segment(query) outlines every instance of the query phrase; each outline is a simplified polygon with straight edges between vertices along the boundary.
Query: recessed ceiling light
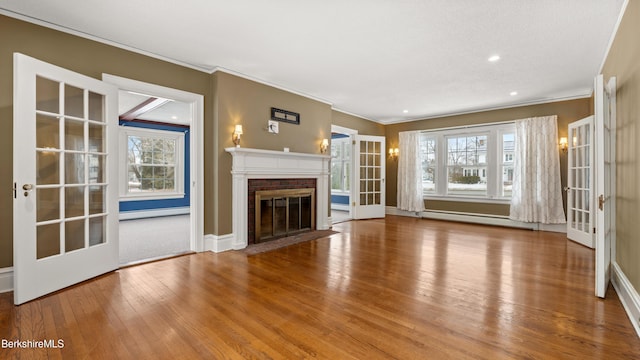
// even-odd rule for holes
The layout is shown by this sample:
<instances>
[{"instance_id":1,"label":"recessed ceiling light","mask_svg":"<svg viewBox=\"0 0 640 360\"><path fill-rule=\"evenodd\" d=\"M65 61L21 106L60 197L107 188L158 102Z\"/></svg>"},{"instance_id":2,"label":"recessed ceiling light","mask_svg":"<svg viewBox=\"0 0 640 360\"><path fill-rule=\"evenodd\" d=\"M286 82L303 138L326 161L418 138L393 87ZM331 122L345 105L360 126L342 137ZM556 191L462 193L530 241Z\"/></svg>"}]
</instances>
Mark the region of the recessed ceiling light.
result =
<instances>
[{"instance_id":1,"label":"recessed ceiling light","mask_svg":"<svg viewBox=\"0 0 640 360\"><path fill-rule=\"evenodd\" d=\"M171 116L172 121L173 120L177 120L178 118L178 117L174 115L175 116Z\"/></svg>"},{"instance_id":2,"label":"recessed ceiling light","mask_svg":"<svg viewBox=\"0 0 640 360\"><path fill-rule=\"evenodd\" d=\"M510 96L515 96L519 93L516 91L512 91L510 94Z\"/></svg>"},{"instance_id":3,"label":"recessed ceiling light","mask_svg":"<svg viewBox=\"0 0 640 360\"><path fill-rule=\"evenodd\" d=\"M407 114L409 111L405 109L404 111L403 109L403 113Z\"/></svg>"},{"instance_id":4,"label":"recessed ceiling light","mask_svg":"<svg viewBox=\"0 0 640 360\"><path fill-rule=\"evenodd\" d=\"M492 62L495 62L499 60L500 58L500 56L498 55L494 55L490 57L489 56L488 61Z\"/></svg>"}]
</instances>

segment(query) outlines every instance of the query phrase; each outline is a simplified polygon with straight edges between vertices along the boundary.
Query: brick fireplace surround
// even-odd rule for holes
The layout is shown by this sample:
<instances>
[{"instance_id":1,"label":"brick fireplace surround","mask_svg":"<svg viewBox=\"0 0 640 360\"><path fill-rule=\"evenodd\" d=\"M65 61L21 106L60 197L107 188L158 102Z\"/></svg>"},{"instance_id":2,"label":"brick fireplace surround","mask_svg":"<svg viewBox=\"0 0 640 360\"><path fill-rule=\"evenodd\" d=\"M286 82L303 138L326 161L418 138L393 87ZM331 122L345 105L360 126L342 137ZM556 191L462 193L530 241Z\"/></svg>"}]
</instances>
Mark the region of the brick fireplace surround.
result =
<instances>
[{"instance_id":1,"label":"brick fireplace surround","mask_svg":"<svg viewBox=\"0 0 640 360\"><path fill-rule=\"evenodd\" d=\"M332 226L328 215L329 207L329 166L330 156L314 154L274 151L234 147L224 149L232 155L232 212L233 234L228 239L220 240L213 244L212 250L216 252L234 249L244 249L249 243L249 179L282 180L292 180L301 181L314 180L316 191L316 217L315 222L317 230L326 230Z\"/></svg>"}]
</instances>

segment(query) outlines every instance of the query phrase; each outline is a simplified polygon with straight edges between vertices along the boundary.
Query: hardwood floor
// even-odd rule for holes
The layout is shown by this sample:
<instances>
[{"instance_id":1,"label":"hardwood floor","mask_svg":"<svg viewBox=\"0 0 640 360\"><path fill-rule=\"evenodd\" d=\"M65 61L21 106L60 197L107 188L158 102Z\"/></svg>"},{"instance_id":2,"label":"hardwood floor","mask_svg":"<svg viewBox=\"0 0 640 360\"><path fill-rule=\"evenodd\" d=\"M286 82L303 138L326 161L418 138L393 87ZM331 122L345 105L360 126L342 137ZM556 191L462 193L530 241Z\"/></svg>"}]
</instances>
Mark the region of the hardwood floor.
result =
<instances>
[{"instance_id":1,"label":"hardwood floor","mask_svg":"<svg viewBox=\"0 0 640 360\"><path fill-rule=\"evenodd\" d=\"M640 342L612 287L603 301L594 296L594 253L559 234L389 216L385 219L347 222L333 226L340 234L253 256L234 251L217 254L207 252L126 268L17 307L12 305L12 293L0 294L0 340L64 340L64 349L0 349L0 358L137 359L247 358L400 359L640 359Z\"/></svg>"}]
</instances>

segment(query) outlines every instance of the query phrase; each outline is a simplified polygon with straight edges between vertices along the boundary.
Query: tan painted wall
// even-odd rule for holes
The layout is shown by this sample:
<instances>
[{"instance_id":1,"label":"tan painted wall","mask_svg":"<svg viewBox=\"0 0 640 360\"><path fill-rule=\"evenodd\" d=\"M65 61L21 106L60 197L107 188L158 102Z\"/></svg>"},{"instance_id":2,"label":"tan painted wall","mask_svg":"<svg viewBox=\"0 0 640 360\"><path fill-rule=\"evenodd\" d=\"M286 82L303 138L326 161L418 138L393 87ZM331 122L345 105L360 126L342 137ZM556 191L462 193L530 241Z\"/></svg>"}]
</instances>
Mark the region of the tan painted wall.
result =
<instances>
[{"instance_id":1,"label":"tan painted wall","mask_svg":"<svg viewBox=\"0 0 640 360\"><path fill-rule=\"evenodd\" d=\"M398 141L398 133L402 131L423 130L506 121L539 116L558 115L558 129L559 137L567 135L567 127L569 123L591 115L590 102L589 98L575 100L556 102L498 110L446 117L414 121L386 126L386 139L388 147L397 147ZM509 205L456 202L450 201L425 201L426 209L502 215L509 215ZM397 206L397 163L390 160L387 164L387 206ZM562 186L566 186L567 162L567 156L561 153L560 158L562 181ZM563 195L566 211L566 194Z\"/></svg>"},{"instance_id":2,"label":"tan painted wall","mask_svg":"<svg viewBox=\"0 0 640 360\"><path fill-rule=\"evenodd\" d=\"M211 99L211 75L120 49L0 15L0 126L4 129L0 133L0 165L3 170L0 174L0 187L4 195L0 197L0 268L12 266L13 240L12 224L13 218L13 203L10 195L12 186L13 146L12 124L13 84L13 52L19 52L97 79L101 78L102 72L205 95L205 99ZM213 118L210 103L205 103L205 132L210 133L205 138L205 143L214 140L211 136ZM205 226L212 229L214 215L210 209L205 214ZM213 191L210 183L205 189L205 197ZM205 163L214 160L205 154Z\"/></svg>"},{"instance_id":3,"label":"tan painted wall","mask_svg":"<svg viewBox=\"0 0 640 360\"><path fill-rule=\"evenodd\" d=\"M232 209L232 182L231 172L232 157L223 149L234 146L231 135L236 124L242 124L244 134L241 139L241 147L283 151L286 146L293 152L320 154L320 144L323 138L330 139L332 114L330 105L225 73L218 72L214 74L216 86L216 104L217 142L216 146L219 165L217 169L217 192L213 198L218 215L217 224L213 234L223 235L232 233L231 213ZM267 128L271 107L292 111L300 114L300 125L279 122L279 134L268 133Z\"/></svg>"},{"instance_id":4,"label":"tan painted wall","mask_svg":"<svg viewBox=\"0 0 640 360\"><path fill-rule=\"evenodd\" d=\"M358 130L358 134L362 135L385 136L385 126L381 124L368 120L352 115L346 114L340 111L332 110L332 125L343 126L341 127L349 128L354 130Z\"/></svg>"},{"instance_id":5,"label":"tan painted wall","mask_svg":"<svg viewBox=\"0 0 640 360\"><path fill-rule=\"evenodd\" d=\"M617 127L616 145L617 181L616 231L617 241L615 259L636 290L640 292L640 223L639 218L640 208L640 43L638 34L640 34L640 1L629 1L627 8L604 66L603 72L605 83L612 76L616 76L617 84L617 106L616 111Z\"/></svg>"}]
</instances>

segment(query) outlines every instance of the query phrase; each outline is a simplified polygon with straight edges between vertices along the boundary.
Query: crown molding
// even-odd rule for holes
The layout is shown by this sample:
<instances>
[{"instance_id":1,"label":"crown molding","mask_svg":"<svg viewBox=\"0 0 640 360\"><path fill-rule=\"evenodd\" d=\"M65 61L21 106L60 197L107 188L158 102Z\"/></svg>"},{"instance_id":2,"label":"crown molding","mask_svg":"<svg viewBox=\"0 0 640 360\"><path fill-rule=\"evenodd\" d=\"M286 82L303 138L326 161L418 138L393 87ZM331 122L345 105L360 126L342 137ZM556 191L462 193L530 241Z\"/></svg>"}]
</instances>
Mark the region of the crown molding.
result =
<instances>
[{"instance_id":1,"label":"crown molding","mask_svg":"<svg viewBox=\"0 0 640 360\"><path fill-rule=\"evenodd\" d=\"M508 105L473 109L457 112L435 114L423 117L419 117L407 119L381 121L377 121L384 125L388 125L411 122L425 120L455 116L484 112L501 110L526 106L531 106L557 102L574 100L587 98L591 97L591 90L587 93L580 93L575 95L555 98L549 98L542 100L538 100L526 102L521 102Z\"/></svg>"},{"instance_id":2,"label":"crown molding","mask_svg":"<svg viewBox=\"0 0 640 360\"><path fill-rule=\"evenodd\" d=\"M147 51L134 47L100 37L74 29L33 17L3 9L0 8L0 15L2 15L51 29L90 40L139 54L191 69L207 73L211 73L213 69L209 67L199 66L171 58Z\"/></svg>"},{"instance_id":3,"label":"crown molding","mask_svg":"<svg viewBox=\"0 0 640 360\"><path fill-rule=\"evenodd\" d=\"M233 70L222 67L215 67L211 74L218 72L220 72L232 75L264 85L278 89L287 92L329 105L333 105L330 101L308 94L279 85L256 77L249 75Z\"/></svg>"},{"instance_id":4,"label":"crown molding","mask_svg":"<svg viewBox=\"0 0 640 360\"><path fill-rule=\"evenodd\" d=\"M614 42L621 23L627 8L629 0L625 0L623 4L619 15L610 38L608 44L607 48L605 52L599 68L598 74L602 74L607 59Z\"/></svg>"}]
</instances>

